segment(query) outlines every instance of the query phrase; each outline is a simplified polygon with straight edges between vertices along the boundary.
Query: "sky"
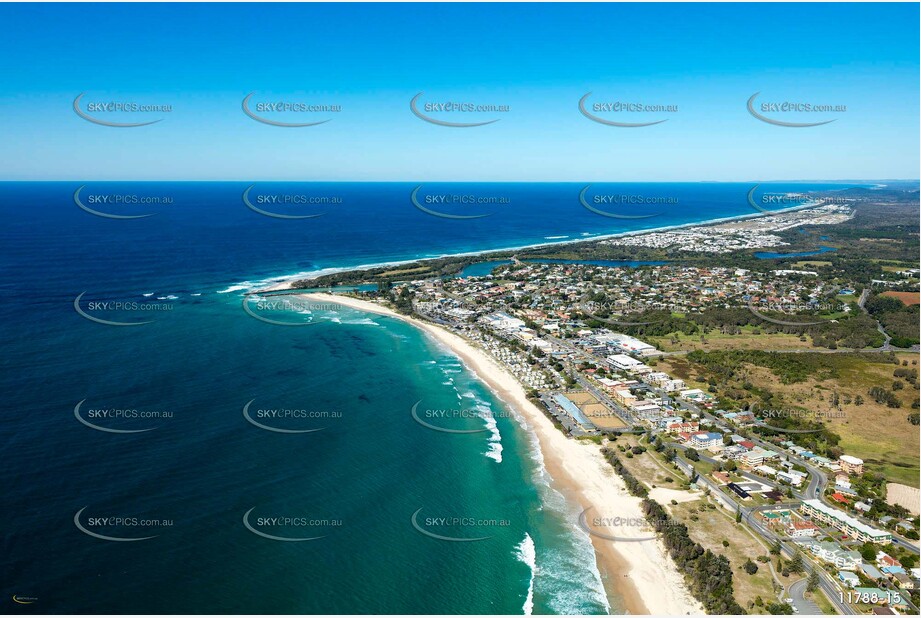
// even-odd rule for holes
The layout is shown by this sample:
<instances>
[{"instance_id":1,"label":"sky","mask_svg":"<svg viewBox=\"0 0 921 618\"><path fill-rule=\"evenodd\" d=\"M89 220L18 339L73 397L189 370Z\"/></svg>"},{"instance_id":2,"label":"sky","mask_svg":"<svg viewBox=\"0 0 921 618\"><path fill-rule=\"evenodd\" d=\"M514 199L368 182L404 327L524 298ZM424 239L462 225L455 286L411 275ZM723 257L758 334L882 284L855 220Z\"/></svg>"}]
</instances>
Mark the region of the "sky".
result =
<instances>
[{"instance_id":1,"label":"sky","mask_svg":"<svg viewBox=\"0 0 921 618\"><path fill-rule=\"evenodd\" d=\"M693 181L915 179L919 174L919 4L696 4L0 4L0 76L0 180L591 181ZM256 121L243 113L242 100L253 92L250 108L273 101L340 106L338 112L259 112L260 117L282 122L329 122L309 127L280 127ZM170 112L92 112L88 105L111 101L170 106ZM676 106L677 112L594 112L593 104L611 102ZM508 106L503 112L425 112L425 103L466 103ZM783 112L759 105L785 102L844 106L844 112ZM745 104L757 92L756 112L784 122L835 122L813 127L784 127L754 118ZM72 105L82 92L81 111L107 122L161 121L142 127L109 127L79 117ZM586 109L602 120L631 123L664 122L644 127L615 127L591 120L579 111L579 100L590 91ZM431 119L459 123L499 122L473 127L446 127L418 118L409 103L421 91L418 109Z\"/></svg>"}]
</instances>

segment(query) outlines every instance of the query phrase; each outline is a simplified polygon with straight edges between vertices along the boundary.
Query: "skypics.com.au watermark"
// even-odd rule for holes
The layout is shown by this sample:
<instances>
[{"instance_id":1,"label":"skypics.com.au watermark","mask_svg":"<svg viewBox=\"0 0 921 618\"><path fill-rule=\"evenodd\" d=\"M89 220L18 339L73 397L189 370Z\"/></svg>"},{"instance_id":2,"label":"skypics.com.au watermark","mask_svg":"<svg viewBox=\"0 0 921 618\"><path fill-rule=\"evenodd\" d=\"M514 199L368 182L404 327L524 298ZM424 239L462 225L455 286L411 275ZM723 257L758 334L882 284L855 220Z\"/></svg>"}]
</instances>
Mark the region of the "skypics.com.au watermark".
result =
<instances>
[{"instance_id":1,"label":"skypics.com.au watermark","mask_svg":"<svg viewBox=\"0 0 921 618\"><path fill-rule=\"evenodd\" d=\"M749 113L758 120L776 126L791 128L803 128L820 126L835 122L837 118L815 121L810 120L813 115L819 113L824 115L847 112L847 106L843 104L821 103L810 101L769 100L755 103L761 92L757 92L748 99L746 106ZM794 117L801 121L793 121Z\"/></svg>"},{"instance_id":2,"label":"skypics.com.au watermark","mask_svg":"<svg viewBox=\"0 0 921 618\"><path fill-rule=\"evenodd\" d=\"M145 195L134 193L108 192L93 192L86 189L86 185L80 185L73 194L73 201L81 210L98 217L119 220L139 219L153 216L157 212L138 214L119 214L119 210L130 212L133 207L142 206L163 205L170 206L174 204L174 198L170 195Z\"/></svg>"},{"instance_id":3,"label":"skypics.com.au watermark","mask_svg":"<svg viewBox=\"0 0 921 618\"><path fill-rule=\"evenodd\" d=\"M834 311L838 305L826 303L799 303L782 301L778 302L762 301L757 303L751 298L747 305L750 312L762 320L783 326L806 327L827 323L827 320L800 321L785 320L778 318L773 318L764 314L763 311L768 311L790 315L795 315L794 311Z\"/></svg>"},{"instance_id":4,"label":"skypics.com.au watermark","mask_svg":"<svg viewBox=\"0 0 921 618\"><path fill-rule=\"evenodd\" d=\"M468 128L485 126L498 122L501 118L492 118L479 121L472 120L463 122L446 120L445 118L463 115L479 114L485 116L507 113L511 111L510 105L498 103L481 103L453 100L422 102L424 92L420 92L410 100L410 110L418 118L428 123L440 126L454 128Z\"/></svg>"},{"instance_id":5,"label":"skypics.com.au watermark","mask_svg":"<svg viewBox=\"0 0 921 618\"><path fill-rule=\"evenodd\" d=\"M301 513L293 514L291 513L253 514L257 507L253 507L244 513L242 520L246 529L257 536L274 541L285 542L302 542L319 540L325 538L332 531L342 526L343 522L340 518L318 517Z\"/></svg>"},{"instance_id":6,"label":"skypics.com.au watermark","mask_svg":"<svg viewBox=\"0 0 921 618\"><path fill-rule=\"evenodd\" d=\"M159 427L159 422L154 425L143 428L124 428L125 426L132 427L137 425L134 421L145 421L143 425L148 425L152 422L172 419L174 415L173 411L163 410L147 410L135 408L100 407L84 406L86 398L77 403L74 409L74 416L82 424L97 431L118 434L130 434L143 433L155 430Z\"/></svg>"},{"instance_id":7,"label":"skypics.com.au watermark","mask_svg":"<svg viewBox=\"0 0 921 618\"><path fill-rule=\"evenodd\" d=\"M590 506L582 511L578 516L577 525L584 531L593 536L616 542L640 542L654 540L658 537L655 531L657 522L648 520L644 517L605 516L594 513L594 507ZM663 527L681 525L678 521L665 520L660 523Z\"/></svg>"},{"instance_id":8,"label":"skypics.com.au watermark","mask_svg":"<svg viewBox=\"0 0 921 618\"><path fill-rule=\"evenodd\" d=\"M337 312L341 310L341 306L334 303L327 303L315 302L291 292L273 294L269 292L248 292L242 296L242 308L250 316L265 323L282 326L301 326L314 325L318 323L314 318L316 313L329 312Z\"/></svg>"},{"instance_id":9,"label":"skypics.com.au watermark","mask_svg":"<svg viewBox=\"0 0 921 618\"><path fill-rule=\"evenodd\" d=\"M760 409L752 407L751 413L757 417L755 424L773 432L793 434L805 434L822 432L825 428L811 429L801 429L780 427L776 425L778 420L790 420L798 422L821 422L836 419L847 419L847 411L837 409L808 411L794 408Z\"/></svg>"},{"instance_id":10,"label":"skypics.com.au watermark","mask_svg":"<svg viewBox=\"0 0 921 618\"><path fill-rule=\"evenodd\" d=\"M247 422L261 429L272 432L286 434L301 434L318 432L327 428L325 421L335 421L340 420L344 417L340 411L318 410L303 408L295 408L273 407L253 405L256 399L252 399L243 406L242 413ZM316 421L324 421L323 426L316 427ZM310 427L302 427L308 420Z\"/></svg>"},{"instance_id":11,"label":"skypics.com.au watermark","mask_svg":"<svg viewBox=\"0 0 921 618\"><path fill-rule=\"evenodd\" d=\"M74 516L73 521L78 530L97 539L115 542L136 542L156 538L161 530L173 527L173 520L162 518L148 518L122 515L88 516L84 517L83 513L90 507L84 506ZM149 534L152 532L158 532L158 534Z\"/></svg>"},{"instance_id":12,"label":"skypics.com.au watermark","mask_svg":"<svg viewBox=\"0 0 921 618\"><path fill-rule=\"evenodd\" d=\"M494 535L476 536L491 528L503 528L511 526L510 520L498 518L489 518L451 515L443 516L421 516L424 506L413 513L410 519L412 527L423 535L439 540L453 542L473 542L487 540Z\"/></svg>"},{"instance_id":13,"label":"skypics.com.au watermark","mask_svg":"<svg viewBox=\"0 0 921 618\"><path fill-rule=\"evenodd\" d=\"M664 304L653 307L641 303L623 302L612 302L586 301L578 305L581 311L595 320L618 327L625 326L640 326L654 324L664 320L660 319L645 321L636 321L629 318L630 313L641 313L654 310L672 310L670 305ZM621 315L623 319L614 319L610 317L604 317L613 314ZM678 310L676 305L674 310Z\"/></svg>"},{"instance_id":14,"label":"skypics.com.au watermark","mask_svg":"<svg viewBox=\"0 0 921 618\"><path fill-rule=\"evenodd\" d=\"M488 413L480 410L464 408L456 409L420 407L422 400L418 400L412 407L410 413L414 421L426 428L444 433L455 434L473 434L493 431L488 427L473 429L454 429L449 427L452 423L456 424L460 421L467 421L474 419L482 421L487 419L508 418L512 415L503 410L497 412L489 411Z\"/></svg>"},{"instance_id":15,"label":"skypics.com.au watermark","mask_svg":"<svg viewBox=\"0 0 921 618\"><path fill-rule=\"evenodd\" d=\"M595 214L616 219L644 219L659 216L664 213L658 207L677 207L681 203L677 197L666 195L650 195L639 193L615 193L591 192L593 185L588 184L579 192L579 202L586 209ZM652 212L648 212L650 206L657 207Z\"/></svg>"},{"instance_id":16,"label":"skypics.com.au watermark","mask_svg":"<svg viewBox=\"0 0 921 618\"><path fill-rule=\"evenodd\" d=\"M279 191L264 193L252 192L257 185L253 184L246 188L242 194L242 201L247 208L261 215L277 219L294 220L311 219L324 216L326 212L303 214L298 214L298 210L304 207L312 208L327 206L341 206L344 202L342 196L316 194L311 192Z\"/></svg>"},{"instance_id":17,"label":"skypics.com.au watermark","mask_svg":"<svg viewBox=\"0 0 921 618\"><path fill-rule=\"evenodd\" d=\"M82 309L83 297L88 292L84 291L73 300L73 307L77 314L86 319L95 323L111 326L127 327L147 325L156 320L129 321L117 320L109 318L133 316L138 314L149 315L153 313L162 313L172 311L174 307L173 303L163 302L145 302L126 300L96 300L86 301L86 309ZM107 318L99 317L103 315Z\"/></svg>"},{"instance_id":18,"label":"skypics.com.au watermark","mask_svg":"<svg viewBox=\"0 0 921 618\"><path fill-rule=\"evenodd\" d=\"M587 102L593 93L588 91L578 102L579 111L586 117L594 122L608 126L624 128L637 128L657 125L666 122L669 118L650 120L644 120L637 122L627 122L628 118L637 118L635 117L625 117L624 114L655 114L659 116L679 112L678 105L672 104L653 103L640 101L626 101L622 100Z\"/></svg>"},{"instance_id":19,"label":"skypics.com.au watermark","mask_svg":"<svg viewBox=\"0 0 921 618\"><path fill-rule=\"evenodd\" d=\"M143 127L161 122L162 118L138 120L139 116L154 114L161 116L174 110L171 104L157 103L146 103L130 100L99 99L84 99L86 92L78 95L73 102L73 110L81 118L93 124L110 127L119 128Z\"/></svg>"},{"instance_id":20,"label":"skypics.com.au watermark","mask_svg":"<svg viewBox=\"0 0 921 618\"><path fill-rule=\"evenodd\" d=\"M480 209L486 207L507 206L511 204L511 198L506 195L467 193L457 193L449 191L442 191L422 194L423 185L419 185L410 193L410 201L417 209L427 214L441 218L455 220L462 220L477 219L490 216L493 212L479 212L475 214L457 214L473 208Z\"/></svg>"},{"instance_id":21,"label":"skypics.com.au watermark","mask_svg":"<svg viewBox=\"0 0 921 618\"><path fill-rule=\"evenodd\" d=\"M316 126L330 122L333 118L325 118L321 120L301 120L297 117L311 114L321 114L325 116L331 114L336 114L342 112L342 107L337 104L319 103L300 100L279 99L275 100L254 100L255 92L251 92L242 99L242 111L250 118L260 123L272 126L286 128L299 128Z\"/></svg>"},{"instance_id":22,"label":"skypics.com.au watermark","mask_svg":"<svg viewBox=\"0 0 921 618\"><path fill-rule=\"evenodd\" d=\"M756 200L755 195L761 183L752 186L747 195L748 204L757 211L770 215L783 214L784 209L809 206L818 206L833 205L848 206L856 200L842 196L811 196L807 194L790 192L782 193L764 193Z\"/></svg>"}]
</instances>

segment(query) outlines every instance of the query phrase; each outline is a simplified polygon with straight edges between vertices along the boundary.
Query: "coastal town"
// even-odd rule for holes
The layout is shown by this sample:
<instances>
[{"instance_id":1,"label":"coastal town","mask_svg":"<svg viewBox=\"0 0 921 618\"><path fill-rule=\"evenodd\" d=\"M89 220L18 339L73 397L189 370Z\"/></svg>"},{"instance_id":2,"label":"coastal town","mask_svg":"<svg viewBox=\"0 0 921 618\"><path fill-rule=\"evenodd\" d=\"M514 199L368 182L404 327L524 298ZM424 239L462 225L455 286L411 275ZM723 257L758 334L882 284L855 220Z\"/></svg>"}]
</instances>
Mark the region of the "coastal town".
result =
<instances>
[{"instance_id":1,"label":"coastal town","mask_svg":"<svg viewBox=\"0 0 921 618\"><path fill-rule=\"evenodd\" d=\"M675 349L676 335L651 337L657 344L622 331L641 326L656 334L656 315L698 315L714 310L745 310L755 324L742 327L767 332L808 316L829 319L861 312L867 294L856 294L856 282L821 277L805 269L780 268L756 272L743 268L651 265L638 269L601 264L511 260L481 265L473 275L405 281L393 285L382 298L403 311L445 328L481 348L512 375L560 430L574 440L594 441L623 458L625 474L642 478L643 468L632 464L643 457L654 459L672 490L686 494L669 500L670 515L693 527L697 514L681 520L684 500L697 500L699 513L714 507L745 528L764 550L755 562L745 556L745 573L757 573L759 566L772 574L763 584L765 593L749 601L747 609L756 613L818 613L894 615L917 612L919 582L917 489L906 499L892 500L866 479L875 478L873 464L852 453L831 449L818 452L802 439L815 431L790 424L793 411L723 408L715 389L666 371L668 361L688 353ZM915 285L916 271L894 273L891 282ZM653 474L640 481L652 492L663 475ZM805 335L785 335L802 345Z\"/></svg>"}]
</instances>

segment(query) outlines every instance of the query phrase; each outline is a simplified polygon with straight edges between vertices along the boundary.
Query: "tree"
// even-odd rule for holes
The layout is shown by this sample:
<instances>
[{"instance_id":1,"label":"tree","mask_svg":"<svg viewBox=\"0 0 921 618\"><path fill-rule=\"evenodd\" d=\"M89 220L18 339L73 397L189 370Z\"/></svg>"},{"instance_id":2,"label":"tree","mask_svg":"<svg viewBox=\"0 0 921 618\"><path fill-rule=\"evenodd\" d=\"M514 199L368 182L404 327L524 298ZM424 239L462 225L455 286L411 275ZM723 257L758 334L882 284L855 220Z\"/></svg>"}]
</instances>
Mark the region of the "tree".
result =
<instances>
[{"instance_id":1,"label":"tree","mask_svg":"<svg viewBox=\"0 0 921 618\"><path fill-rule=\"evenodd\" d=\"M810 573L807 583L807 592L814 592L818 588L820 581L819 575L817 570L813 569Z\"/></svg>"},{"instance_id":2,"label":"tree","mask_svg":"<svg viewBox=\"0 0 921 618\"><path fill-rule=\"evenodd\" d=\"M772 603L767 604L766 608L768 613L774 615L793 615L793 607L786 603Z\"/></svg>"},{"instance_id":3,"label":"tree","mask_svg":"<svg viewBox=\"0 0 921 618\"><path fill-rule=\"evenodd\" d=\"M861 395L857 395L854 399L854 405L859 406L863 405L864 401L863 397Z\"/></svg>"},{"instance_id":4,"label":"tree","mask_svg":"<svg viewBox=\"0 0 921 618\"><path fill-rule=\"evenodd\" d=\"M776 539L769 550L770 554L775 555L780 555L782 546L781 545L781 541L778 539Z\"/></svg>"},{"instance_id":5,"label":"tree","mask_svg":"<svg viewBox=\"0 0 921 618\"><path fill-rule=\"evenodd\" d=\"M742 519L741 506L737 507L737 510L735 518L736 523L740 523Z\"/></svg>"},{"instance_id":6,"label":"tree","mask_svg":"<svg viewBox=\"0 0 921 618\"><path fill-rule=\"evenodd\" d=\"M688 448L685 452L686 458L691 461L699 461L700 457L698 451L692 448Z\"/></svg>"},{"instance_id":7,"label":"tree","mask_svg":"<svg viewBox=\"0 0 921 618\"><path fill-rule=\"evenodd\" d=\"M794 554L788 565L789 571L793 573L799 573L803 572L804 568L803 560L802 556L799 551L794 551Z\"/></svg>"},{"instance_id":8,"label":"tree","mask_svg":"<svg viewBox=\"0 0 921 618\"><path fill-rule=\"evenodd\" d=\"M746 573L750 575L754 575L758 571L758 567L749 557L746 561L743 567Z\"/></svg>"}]
</instances>

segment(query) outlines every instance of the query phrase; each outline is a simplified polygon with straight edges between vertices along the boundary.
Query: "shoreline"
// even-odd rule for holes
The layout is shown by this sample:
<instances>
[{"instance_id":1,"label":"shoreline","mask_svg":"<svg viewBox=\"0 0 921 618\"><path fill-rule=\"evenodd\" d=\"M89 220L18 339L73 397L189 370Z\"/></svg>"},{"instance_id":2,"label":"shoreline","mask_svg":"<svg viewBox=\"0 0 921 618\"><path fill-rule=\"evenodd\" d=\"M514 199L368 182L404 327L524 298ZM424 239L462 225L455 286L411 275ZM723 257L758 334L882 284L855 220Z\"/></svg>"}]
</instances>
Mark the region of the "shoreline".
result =
<instances>
[{"instance_id":1,"label":"shoreline","mask_svg":"<svg viewBox=\"0 0 921 618\"><path fill-rule=\"evenodd\" d=\"M294 282L308 280L338 273L368 271L380 268L400 267L435 260L459 257L480 257L487 258L491 254L500 254L515 251L522 251L596 242L633 236L666 232L678 230L708 227L729 223L792 213L817 207L821 204L811 203L777 210L770 212L757 212L749 214L734 215L694 222L604 234L602 233L586 237L500 248L448 253L431 256L339 267L329 267L272 277L253 282L247 282L231 284L224 292L232 292L249 287L257 289L277 290L285 287L290 288ZM772 247L763 247L766 251Z\"/></svg>"},{"instance_id":2,"label":"shoreline","mask_svg":"<svg viewBox=\"0 0 921 618\"><path fill-rule=\"evenodd\" d=\"M643 517L639 499L629 495L622 480L604 459L598 445L587 441L581 442L565 436L534 403L527 399L524 387L492 357L462 337L441 327L401 314L383 305L346 296L316 292L303 294L309 298L401 320L412 325L460 358L468 370L488 386L492 393L521 417L525 431L532 432L537 439L546 471L551 478L552 486L568 500L584 509L593 507L599 515L633 521ZM703 607L687 590L683 578L668 555L661 540L616 545L613 541L589 534L596 556L596 563L607 595L622 599L625 613L636 614L683 615L687 613L705 614ZM636 529L623 526L614 533L628 537L636 533Z\"/></svg>"}]
</instances>

